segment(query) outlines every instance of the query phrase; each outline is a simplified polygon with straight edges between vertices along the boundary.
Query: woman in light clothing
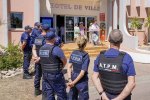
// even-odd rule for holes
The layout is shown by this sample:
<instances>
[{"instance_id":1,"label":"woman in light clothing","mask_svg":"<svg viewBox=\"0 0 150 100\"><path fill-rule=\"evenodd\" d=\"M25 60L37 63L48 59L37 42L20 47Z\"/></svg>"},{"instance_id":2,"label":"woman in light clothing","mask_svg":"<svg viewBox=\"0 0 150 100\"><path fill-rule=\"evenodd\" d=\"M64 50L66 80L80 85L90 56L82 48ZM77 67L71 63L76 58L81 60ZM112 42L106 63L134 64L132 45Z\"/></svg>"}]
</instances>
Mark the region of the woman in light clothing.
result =
<instances>
[{"instance_id":1,"label":"woman in light clothing","mask_svg":"<svg viewBox=\"0 0 150 100\"><path fill-rule=\"evenodd\" d=\"M79 28L80 30L80 35L86 37L86 28L83 24L83 22L80 22Z\"/></svg>"},{"instance_id":2,"label":"woman in light clothing","mask_svg":"<svg viewBox=\"0 0 150 100\"><path fill-rule=\"evenodd\" d=\"M92 37L94 45L98 45L100 41L99 34L100 29L98 23L97 25L97 20L94 20L94 22L91 27L91 31L93 32Z\"/></svg>"},{"instance_id":3,"label":"woman in light clothing","mask_svg":"<svg viewBox=\"0 0 150 100\"><path fill-rule=\"evenodd\" d=\"M80 30L77 23L76 22L74 29L74 41L77 41L75 40L79 37L80 31Z\"/></svg>"}]
</instances>

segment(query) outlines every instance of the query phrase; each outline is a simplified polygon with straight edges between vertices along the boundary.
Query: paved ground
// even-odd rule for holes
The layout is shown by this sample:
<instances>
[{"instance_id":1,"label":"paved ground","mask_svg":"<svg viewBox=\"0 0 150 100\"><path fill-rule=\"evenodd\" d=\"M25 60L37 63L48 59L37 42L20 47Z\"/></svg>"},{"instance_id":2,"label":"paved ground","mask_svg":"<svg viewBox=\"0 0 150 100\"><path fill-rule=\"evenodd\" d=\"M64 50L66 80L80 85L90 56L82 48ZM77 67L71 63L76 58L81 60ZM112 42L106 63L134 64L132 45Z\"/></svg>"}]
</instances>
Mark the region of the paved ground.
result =
<instances>
[{"instance_id":1,"label":"paved ground","mask_svg":"<svg viewBox=\"0 0 150 100\"><path fill-rule=\"evenodd\" d=\"M33 92L33 79L31 80L23 80L21 75L17 76L12 78L0 80L0 100L41 100L41 96L37 97L34 97ZM136 78L136 83L137 85L133 93L132 100L150 100L150 68L150 64L143 64L135 63L137 75ZM89 74L90 78L89 82L90 100L95 100L99 99L99 95L98 95L96 90L93 85L91 80L91 76L93 67L93 62L95 58L93 58L92 57L91 62L89 69ZM65 75L66 77L66 74Z\"/></svg>"}]
</instances>

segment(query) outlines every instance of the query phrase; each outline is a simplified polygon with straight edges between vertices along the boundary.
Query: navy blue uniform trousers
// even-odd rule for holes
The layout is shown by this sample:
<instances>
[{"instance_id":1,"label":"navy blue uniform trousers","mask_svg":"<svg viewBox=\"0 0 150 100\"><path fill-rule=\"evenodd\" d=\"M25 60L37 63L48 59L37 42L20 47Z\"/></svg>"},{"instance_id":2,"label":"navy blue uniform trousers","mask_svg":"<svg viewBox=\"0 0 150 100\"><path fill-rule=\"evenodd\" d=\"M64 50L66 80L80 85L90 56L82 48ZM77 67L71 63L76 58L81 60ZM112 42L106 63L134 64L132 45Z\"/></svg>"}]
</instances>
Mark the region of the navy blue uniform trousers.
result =
<instances>
[{"instance_id":1,"label":"navy blue uniform trousers","mask_svg":"<svg viewBox=\"0 0 150 100\"><path fill-rule=\"evenodd\" d=\"M43 72L43 76L42 87L42 100L55 100L55 93L57 96L57 100L67 100L67 96L66 89L65 80L63 74L63 73L52 74Z\"/></svg>"},{"instance_id":2,"label":"navy blue uniform trousers","mask_svg":"<svg viewBox=\"0 0 150 100\"><path fill-rule=\"evenodd\" d=\"M29 74L29 69L30 63L32 56L32 52L24 52L24 57L23 61L24 59L23 66L23 70L25 74Z\"/></svg>"},{"instance_id":3,"label":"navy blue uniform trousers","mask_svg":"<svg viewBox=\"0 0 150 100\"><path fill-rule=\"evenodd\" d=\"M36 88L40 88L40 82L42 75L42 71L41 64L39 63L35 63L35 73L34 86Z\"/></svg>"}]
</instances>

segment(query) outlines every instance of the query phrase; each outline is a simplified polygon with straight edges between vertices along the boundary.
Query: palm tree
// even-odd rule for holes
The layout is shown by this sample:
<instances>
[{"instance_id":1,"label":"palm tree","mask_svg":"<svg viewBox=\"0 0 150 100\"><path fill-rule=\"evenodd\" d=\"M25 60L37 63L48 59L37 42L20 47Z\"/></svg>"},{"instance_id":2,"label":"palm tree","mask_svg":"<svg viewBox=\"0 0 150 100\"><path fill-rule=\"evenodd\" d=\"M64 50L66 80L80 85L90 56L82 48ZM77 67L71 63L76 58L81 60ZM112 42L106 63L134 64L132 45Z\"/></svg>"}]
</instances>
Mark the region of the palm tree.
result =
<instances>
[{"instance_id":1,"label":"palm tree","mask_svg":"<svg viewBox=\"0 0 150 100\"><path fill-rule=\"evenodd\" d=\"M138 18L134 17L131 21L131 28L135 30L134 36L136 36L137 32L137 31L141 26L141 24Z\"/></svg>"},{"instance_id":2,"label":"palm tree","mask_svg":"<svg viewBox=\"0 0 150 100\"><path fill-rule=\"evenodd\" d=\"M145 19L146 23L145 21L145 27L146 27L150 28L150 16Z\"/></svg>"},{"instance_id":3,"label":"palm tree","mask_svg":"<svg viewBox=\"0 0 150 100\"><path fill-rule=\"evenodd\" d=\"M145 21L145 28L146 26L149 30L150 29L150 16L146 18ZM148 32L149 32L149 31L148 30ZM146 42L147 44L147 41Z\"/></svg>"}]
</instances>

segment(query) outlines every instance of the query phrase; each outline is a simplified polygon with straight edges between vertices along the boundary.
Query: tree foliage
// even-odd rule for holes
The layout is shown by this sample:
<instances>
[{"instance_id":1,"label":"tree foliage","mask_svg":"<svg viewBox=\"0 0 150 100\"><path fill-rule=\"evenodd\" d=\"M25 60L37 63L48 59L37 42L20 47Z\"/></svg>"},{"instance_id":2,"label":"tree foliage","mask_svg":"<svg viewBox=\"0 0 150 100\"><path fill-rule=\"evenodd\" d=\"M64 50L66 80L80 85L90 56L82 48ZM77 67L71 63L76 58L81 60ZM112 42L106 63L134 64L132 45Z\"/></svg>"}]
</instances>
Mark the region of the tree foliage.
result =
<instances>
[{"instance_id":1,"label":"tree foliage","mask_svg":"<svg viewBox=\"0 0 150 100\"><path fill-rule=\"evenodd\" d=\"M7 46L9 47L6 47L0 46L3 50L4 51L2 55L0 55L0 70L7 70L15 68L18 68L22 66L23 59L22 61L23 57L23 55L19 47L19 45L14 45L14 43L11 43Z\"/></svg>"},{"instance_id":2,"label":"tree foliage","mask_svg":"<svg viewBox=\"0 0 150 100\"><path fill-rule=\"evenodd\" d=\"M150 16L145 19L146 23L145 21L145 27L146 27L150 28Z\"/></svg>"},{"instance_id":3,"label":"tree foliage","mask_svg":"<svg viewBox=\"0 0 150 100\"><path fill-rule=\"evenodd\" d=\"M139 29L141 26L141 24L138 18L134 17L131 21L131 28L135 29Z\"/></svg>"}]
</instances>

